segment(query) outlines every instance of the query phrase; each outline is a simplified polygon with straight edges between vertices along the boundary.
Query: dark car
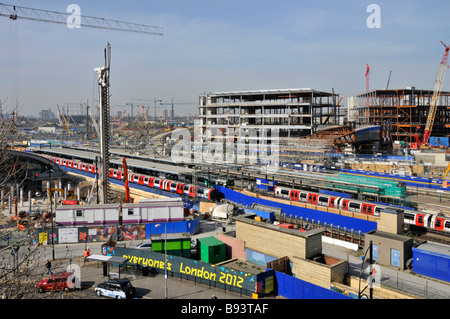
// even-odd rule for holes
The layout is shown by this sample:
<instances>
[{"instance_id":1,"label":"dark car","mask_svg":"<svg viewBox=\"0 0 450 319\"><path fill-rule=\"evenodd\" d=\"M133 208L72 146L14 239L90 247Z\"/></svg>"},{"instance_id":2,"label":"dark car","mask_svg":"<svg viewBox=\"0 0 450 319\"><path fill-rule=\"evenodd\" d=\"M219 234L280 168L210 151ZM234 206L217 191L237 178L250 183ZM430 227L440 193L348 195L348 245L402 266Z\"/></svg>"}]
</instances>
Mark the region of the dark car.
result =
<instances>
[{"instance_id":1,"label":"dark car","mask_svg":"<svg viewBox=\"0 0 450 319\"><path fill-rule=\"evenodd\" d=\"M98 284L94 289L98 297L99 296L106 296L118 299L126 299L134 297L135 293L135 289L132 285L130 281L126 279L112 279L105 282Z\"/></svg>"}]
</instances>

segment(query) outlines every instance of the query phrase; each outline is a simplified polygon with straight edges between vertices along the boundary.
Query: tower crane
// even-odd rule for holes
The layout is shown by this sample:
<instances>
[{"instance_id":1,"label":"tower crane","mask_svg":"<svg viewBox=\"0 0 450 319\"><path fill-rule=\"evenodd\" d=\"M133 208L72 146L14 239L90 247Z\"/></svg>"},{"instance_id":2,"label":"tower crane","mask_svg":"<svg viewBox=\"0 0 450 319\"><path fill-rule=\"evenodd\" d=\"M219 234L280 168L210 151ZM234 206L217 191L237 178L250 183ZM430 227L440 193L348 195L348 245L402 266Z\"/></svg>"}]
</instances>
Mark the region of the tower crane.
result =
<instances>
[{"instance_id":1,"label":"tower crane","mask_svg":"<svg viewBox=\"0 0 450 319\"><path fill-rule=\"evenodd\" d=\"M102 201L105 205L110 201L109 187L109 174L108 170L109 166L109 115L110 111L109 94L110 78L109 80L110 66L110 44L108 43L104 50L105 60L105 65L94 69L98 74L98 83L100 94L100 121L99 126L94 122L97 133L100 133L100 164L102 195ZM0 16L7 17L12 21L23 20L28 20L66 25L69 26L69 21L73 18L72 14L65 12L58 12L11 5L0 3ZM152 26L96 17L86 16L79 15L75 16L79 22L78 27L105 29L117 31L132 32L155 35L163 35L161 26Z\"/></svg>"},{"instance_id":2,"label":"tower crane","mask_svg":"<svg viewBox=\"0 0 450 319\"><path fill-rule=\"evenodd\" d=\"M65 12L60 12L44 10L18 6L0 3L0 16L8 17L11 20L19 20L19 19L53 23L58 24L66 25L71 18L72 14ZM105 29L117 31L132 32L147 34L158 35L162 36L163 35L161 26L153 26L103 18L97 17L79 15L80 27L94 28L99 29Z\"/></svg>"},{"instance_id":3,"label":"tower crane","mask_svg":"<svg viewBox=\"0 0 450 319\"><path fill-rule=\"evenodd\" d=\"M366 93L370 92L369 91L369 78L370 68L368 64L366 66L366 71L365 75L366 79ZM366 106L370 105L369 104L369 97L367 96L366 102Z\"/></svg>"},{"instance_id":4,"label":"tower crane","mask_svg":"<svg viewBox=\"0 0 450 319\"><path fill-rule=\"evenodd\" d=\"M445 46L445 52L441 61L434 89L429 111L425 128L423 137L421 143L423 145L427 145L431 134L435 119L436 113L438 106L438 99L439 99L443 83L448 66L448 56L450 47L446 46L441 40L440 42Z\"/></svg>"}]
</instances>

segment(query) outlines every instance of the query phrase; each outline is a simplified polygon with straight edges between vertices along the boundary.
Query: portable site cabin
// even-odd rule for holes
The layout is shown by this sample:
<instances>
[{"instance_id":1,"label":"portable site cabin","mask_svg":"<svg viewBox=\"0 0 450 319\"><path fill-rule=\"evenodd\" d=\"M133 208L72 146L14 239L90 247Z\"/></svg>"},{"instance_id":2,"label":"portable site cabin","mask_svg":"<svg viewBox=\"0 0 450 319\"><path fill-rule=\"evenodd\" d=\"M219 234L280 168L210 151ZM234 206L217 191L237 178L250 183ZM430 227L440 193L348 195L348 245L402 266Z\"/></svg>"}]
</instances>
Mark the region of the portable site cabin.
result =
<instances>
[{"instance_id":1,"label":"portable site cabin","mask_svg":"<svg viewBox=\"0 0 450 319\"><path fill-rule=\"evenodd\" d=\"M214 264L221 262L226 260L226 244L216 238L211 236L212 237L198 238L197 241L197 251L201 260L207 263Z\"/></svg>"}]
</instances>

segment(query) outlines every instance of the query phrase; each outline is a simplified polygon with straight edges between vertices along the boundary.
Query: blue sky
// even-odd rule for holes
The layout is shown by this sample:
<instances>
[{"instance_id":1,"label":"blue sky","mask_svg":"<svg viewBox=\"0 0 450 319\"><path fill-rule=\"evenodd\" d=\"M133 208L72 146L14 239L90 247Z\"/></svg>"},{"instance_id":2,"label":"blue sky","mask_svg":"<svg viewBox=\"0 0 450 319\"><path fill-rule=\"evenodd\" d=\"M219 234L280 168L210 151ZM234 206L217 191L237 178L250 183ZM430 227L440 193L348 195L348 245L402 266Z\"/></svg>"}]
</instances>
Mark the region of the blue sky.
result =
<instances>
[{"instance_id":1,"label":"blue sky","mask_svg":"<svg viewBox=\"0 0 450 319\"><path fill-rule=\"evenodd\" d=\"M0 16L0 99L7 109L17 97L21 106L20 114L35 115L42 109L51 107L56 113L56 105L91 103L97 96L94 67L103 66L103 50L107 42L111 42L111 104L115 112L134 100L160 99L167 103L174 99L176 114L195 114L199 95L205 92L262 89L302 88L306 87L327 91L335 90L346 98L365 91L365 69L367 63L371 66L370 87L384 89L391 70L390 88L403 88L410 85L425 89L432 89L444 48L439 41L450 42L449 2L440 0L422 1L314 1L292 0L270 1L263 0L193 1L170 0L158 1L55 1L11 1L7 4L63 12L71 2L80 5L82 15L93 16L159 26L163 28L164 36L146 35L85 28L70 29L63 25L19 20L15 22ZM372 2L380 6L381 28L368 29L366 21L370 14L365 10ZM450 77L444 83L443 90L450 90Z\"/></svg>"}]
</instances>

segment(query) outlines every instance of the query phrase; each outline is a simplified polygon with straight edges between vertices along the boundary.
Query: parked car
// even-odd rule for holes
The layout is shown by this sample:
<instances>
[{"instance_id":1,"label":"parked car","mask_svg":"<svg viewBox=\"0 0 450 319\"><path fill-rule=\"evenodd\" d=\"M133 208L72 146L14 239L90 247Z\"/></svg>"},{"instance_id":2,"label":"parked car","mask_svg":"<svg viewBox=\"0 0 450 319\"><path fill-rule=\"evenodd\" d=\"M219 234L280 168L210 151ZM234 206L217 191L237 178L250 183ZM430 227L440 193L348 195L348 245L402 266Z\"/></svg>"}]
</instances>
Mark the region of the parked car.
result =
<instances>
[{"instance_id":1,"label":"parked car","mask_svg":"<svg viewBox=\"0 0 450 319\"><path fill-rule=\"evenodd\" d=\"M68 278L73 274L70 272L60 272L51 275L47 278L45 278L37 282L35 287L38 292L42 293L46 291L62 291L60 290L68 291L74 287L74 284L68 284ZM72 278L73 283L75 282L75 278Z\"/></svg>"},{"instance_id":2,"label":"parked car","mask_svg":"<svg viewBox=\"0 0 450 319\"><path fill-rule=\"evenodd\" d=\"M151 250L152 248L152 242L150 241L146 242L144 242L139 245L138 245L134 248L138 249Z\"/></svg>"},{"instance_id":3,"label":"parked car","mask_svg":"<svg viewBox=\"0 0 450 319\"><path fill-rule=\"evenodd\" d=\"M98 284L94 289L97 296L105 296L114 298L119 299L126 299L134 297L135 293L135 289L132 285L130 281L126 279L112 279L105 282Z\"/></svg>"}]
</instances>

